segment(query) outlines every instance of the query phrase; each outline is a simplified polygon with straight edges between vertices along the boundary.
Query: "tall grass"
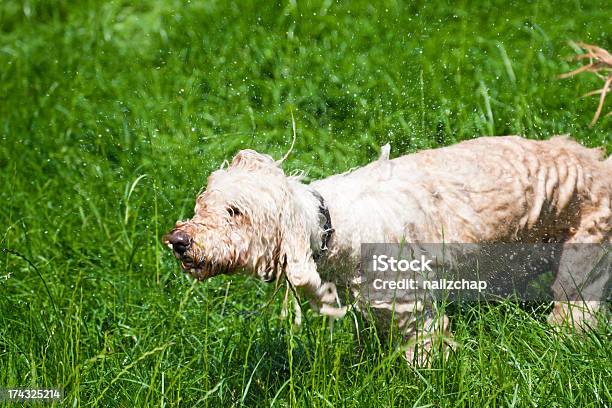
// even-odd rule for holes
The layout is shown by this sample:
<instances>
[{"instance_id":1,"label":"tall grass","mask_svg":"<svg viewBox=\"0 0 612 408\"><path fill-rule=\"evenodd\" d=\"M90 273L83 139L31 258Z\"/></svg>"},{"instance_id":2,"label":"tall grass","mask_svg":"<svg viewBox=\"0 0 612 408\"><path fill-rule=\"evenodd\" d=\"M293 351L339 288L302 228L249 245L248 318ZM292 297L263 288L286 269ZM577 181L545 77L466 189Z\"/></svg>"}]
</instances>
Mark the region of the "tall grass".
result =
<instances>
[{"instance_id":1,"label":"tall grass","mask_svg":"<svg viewBox=\"0 0 612 408\"><path fill-rule=\"evenodd\" d=\"M0 247L0 257L0 386L62 386L65 390L64 406L487 406L610 406L611 363L610 326L603 322L591 332L580 335L554 331L544 323L545 309L525 310L512 303L466 306L451 313L458 348L448 361L436 360L431 368L414 369L404 363L399 352L362 324L356 336L353 316L336 323L330 332L327 320L305 309L305 321L299 329L280 317L280 297L261 310L274 291L263 283L240 277L222 277L198 285L184 276L158 239L177 219L190 217L196 192L205 184L207 174L241 148L254 148L280 158L291 144L291 111L296 115L298 137L295 150L285 163L287 170L304 169L312 179L343 171L375 158L379 146L391 141L393 156L481 135L522 133L535 139L568 132L586 145L612 149L609 118L602 118L592 130L587 127L597 101L575 99L598 85L597 78L554 79L573 68L568 40L578 39L610 48L607 2L415 2L286 2L78 1L19 0L0 3Z\"/></svg>"}]
</instances>

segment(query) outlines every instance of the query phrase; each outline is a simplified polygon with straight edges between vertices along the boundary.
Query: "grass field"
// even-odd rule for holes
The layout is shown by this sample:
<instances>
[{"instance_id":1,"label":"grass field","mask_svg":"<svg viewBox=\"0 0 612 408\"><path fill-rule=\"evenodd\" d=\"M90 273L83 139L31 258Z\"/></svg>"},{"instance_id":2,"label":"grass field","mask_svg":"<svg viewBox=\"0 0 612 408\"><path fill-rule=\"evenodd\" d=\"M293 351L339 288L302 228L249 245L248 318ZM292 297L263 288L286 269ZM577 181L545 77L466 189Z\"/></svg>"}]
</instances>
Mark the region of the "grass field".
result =
<instances>
[{"instance_id":1,"label":"grass field","mask_svg":"<svg viewBox=\"0 0 612 408\"><path fill-rule=\"evenodd\" d=\"M610 116L587 128L598 101L578 96L601 86L601 80L587 75L559 81L556 76L577 66L566 58L577 53L567 41L580 40L610 49L610 6L605 0L562 2L378 2L317 2L133 1L10 0L0 3L0 247L0 387L64 386L64 406L128 407L133 406L486 406L599 407L612 405L612 329L604 323L588 334L555 333L545 324L546 306L527 311L512 303L467 306L453 314L453 327L459 347L448 361L436 360L431 368L409 368L397 351L368 330L355 337L351 319L341 320L331 333L326 319L308 311L300 329L279 317L281 294L267 307L260 309L274 293L271 287L251 279L222 277L197 285L186 277L159 240L177 219L190 217L195 197L209 173L239 149L248 147L280 157L291 144L291 111L299 128L296 148L285 164L287 170L303 169L312 179L343 171L375 159L380 145L391 141L393 156L483 135L522 134L535 139L568 132L586 145L612 149Z\"/></svg>"}]
</instances>

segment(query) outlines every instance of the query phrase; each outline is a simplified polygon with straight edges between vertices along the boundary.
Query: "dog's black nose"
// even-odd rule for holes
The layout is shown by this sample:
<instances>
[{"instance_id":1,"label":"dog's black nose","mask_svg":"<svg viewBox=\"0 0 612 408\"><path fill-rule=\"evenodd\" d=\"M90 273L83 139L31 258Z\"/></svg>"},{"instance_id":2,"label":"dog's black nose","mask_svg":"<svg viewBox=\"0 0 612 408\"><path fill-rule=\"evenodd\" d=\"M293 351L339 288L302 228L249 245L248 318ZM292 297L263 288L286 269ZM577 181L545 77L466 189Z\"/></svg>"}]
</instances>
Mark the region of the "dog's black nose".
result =
<instances>
[{"instance_id":1,"label":"dog's black nose","mask_svg":"<svg viewBox=\"0 0 612 408\"><path fill-rule=\"evenodd\" d=\"M171 244L174 251L181 255L187 251L190 246L191 242L189 235L182 231L178 230L172 232L168 238L168 242Z\"/></svg>"}]
</instances>

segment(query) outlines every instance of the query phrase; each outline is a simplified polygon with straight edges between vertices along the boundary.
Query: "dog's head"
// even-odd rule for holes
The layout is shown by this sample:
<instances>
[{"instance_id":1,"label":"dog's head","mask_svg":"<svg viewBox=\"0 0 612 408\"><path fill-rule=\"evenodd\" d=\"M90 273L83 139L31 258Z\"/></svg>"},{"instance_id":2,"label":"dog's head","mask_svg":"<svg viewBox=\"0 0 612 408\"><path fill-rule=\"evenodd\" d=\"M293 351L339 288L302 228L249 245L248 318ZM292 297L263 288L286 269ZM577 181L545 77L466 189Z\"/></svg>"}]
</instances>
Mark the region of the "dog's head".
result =
<instances>
[{"instance_id":1,"label":"dog's head","mask_svg":"<svg viewBox=\"0 0 612 408\"><path fill-rule=\"evenodd\" d=\"M297 183L293 178L287 177L277 163L269 156L250 150L242 150L234 157L228 168L215 171L209 176L206 188L197 198L193 218L177 222L173 231L163 237L164 244L171 248L185 270L200 281L216 275L242 270L255 274L268 281L273 280L286 265L289 252L294 259L296 252L309 253L310 247L305 226L297 214L300 210L290 183Z\"/></svg>"}]
</instances>

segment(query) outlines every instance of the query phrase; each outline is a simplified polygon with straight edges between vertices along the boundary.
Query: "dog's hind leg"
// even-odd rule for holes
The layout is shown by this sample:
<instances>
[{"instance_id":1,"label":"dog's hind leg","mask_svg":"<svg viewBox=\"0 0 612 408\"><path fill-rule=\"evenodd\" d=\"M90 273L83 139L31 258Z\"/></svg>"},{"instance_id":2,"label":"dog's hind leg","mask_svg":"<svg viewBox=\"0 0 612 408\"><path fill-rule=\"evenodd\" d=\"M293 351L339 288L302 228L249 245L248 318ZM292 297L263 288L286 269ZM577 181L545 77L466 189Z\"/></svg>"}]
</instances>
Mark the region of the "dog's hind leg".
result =
<instances>
[{"instance_id":1,"label":"dog's hind leg","mask_svg":"<svg viewBox=\"0 0 612 408\"><path fill-rule=\"evenodd\" d=\"M604 304L606 291L610 282L612 263L610 224L612 217L609 206L603 206L597 211L591 212L588 217L583 218L581 225L569 241L564 244L555 281L552 286L552 290L555 303L552 311L548 318L549 323L555 325L566 325L581 330L595 325L596 319L595 313Z\"/></svg>"},{"instance_id":2,"label":"dog's hind leg","mask_svg":"<svg viewBox=\"0 0 612 408\"><path fill-rule=\"evenodd\" d=\"M449 318L445 315L440 315L427 318L411 337L407 339L408 348L405 350L404 356L409 364L420 367L425 367L430 366L433 360L434 356L439 355L445 359L449 356L449 351L455 347L455 343L452 339L452 335L450 331L450 323Z\"/></svg>"}]
</instances>

